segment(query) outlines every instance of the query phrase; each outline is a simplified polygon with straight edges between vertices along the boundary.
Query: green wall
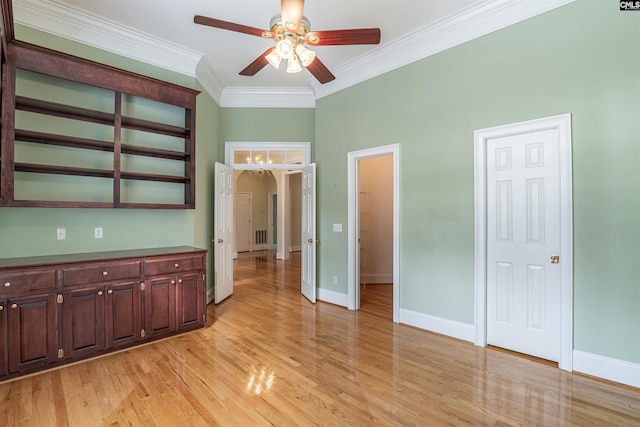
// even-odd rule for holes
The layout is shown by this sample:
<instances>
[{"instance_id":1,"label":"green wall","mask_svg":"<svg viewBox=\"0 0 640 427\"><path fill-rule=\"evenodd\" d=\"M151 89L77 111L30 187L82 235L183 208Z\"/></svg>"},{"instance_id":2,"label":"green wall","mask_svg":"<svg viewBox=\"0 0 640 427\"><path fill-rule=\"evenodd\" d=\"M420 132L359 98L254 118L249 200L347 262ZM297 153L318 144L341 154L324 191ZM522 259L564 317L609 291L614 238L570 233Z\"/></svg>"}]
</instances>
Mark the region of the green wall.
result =
<instances>
[{"instance_id":1,"label":"green wall","mask_svg":"<svg viewBox=\"0 0 640 427\"><path fill-rule=\"evenodd\" d=\"M564 113L572 113L574 226L574 337L575 349L634 362L640 362L640 286L634 265L640 236L640 59L636 41L640 39L640 13L619 12L613 2L582 0L491 34L365 82L317 101L315 153L318 171L319 286L346 294L347 233L331 233L331 223L347 222L346 152L394 143L400 143L401 228L400 233L400 308L470 324L474 323L474 259L473 130ZM332 286L329 278L337 273L340 285Z\"/></svg>"}]
</instances>

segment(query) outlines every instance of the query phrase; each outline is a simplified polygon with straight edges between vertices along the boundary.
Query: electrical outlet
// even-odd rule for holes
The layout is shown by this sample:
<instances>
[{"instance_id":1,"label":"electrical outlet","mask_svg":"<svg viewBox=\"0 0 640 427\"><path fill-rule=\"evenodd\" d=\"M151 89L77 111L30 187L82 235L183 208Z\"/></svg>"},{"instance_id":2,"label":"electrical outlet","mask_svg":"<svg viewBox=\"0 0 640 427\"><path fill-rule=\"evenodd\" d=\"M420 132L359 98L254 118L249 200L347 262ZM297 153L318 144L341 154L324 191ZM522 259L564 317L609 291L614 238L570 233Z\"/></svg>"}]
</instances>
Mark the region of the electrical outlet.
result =
<instances>
[{"instance_id":1,"label":"electrical outlet","mask_svg":"<svg viewBox=\"0 0 640 427\"><path fill-rule=\"evenodd\" d=\"M56 235L56 239L59 240L65 240L66 238L66 229L64 228L57 228Z\"/></svg>"},{"instance_id":2,"label":"electrical outlet","mask_svg":"<svg viewBox=\"0 0 640 427\"><path fill-rule=\"evenodd\" d=\"M335 274L332 278L332 283L333 285L337 285L338 283L338 278Z\"/></svg>"},{"instance_id":3,"label":"electrical outlet","mask_svg":"<svg viewBox=\"0 0 640 427\"><path fill-rule=\"evenodd\" d=\"M98 227L94 229L94 237L97 239L99 239L103 238L103 229L100 227Z\"/></svg>"}]
</instances>

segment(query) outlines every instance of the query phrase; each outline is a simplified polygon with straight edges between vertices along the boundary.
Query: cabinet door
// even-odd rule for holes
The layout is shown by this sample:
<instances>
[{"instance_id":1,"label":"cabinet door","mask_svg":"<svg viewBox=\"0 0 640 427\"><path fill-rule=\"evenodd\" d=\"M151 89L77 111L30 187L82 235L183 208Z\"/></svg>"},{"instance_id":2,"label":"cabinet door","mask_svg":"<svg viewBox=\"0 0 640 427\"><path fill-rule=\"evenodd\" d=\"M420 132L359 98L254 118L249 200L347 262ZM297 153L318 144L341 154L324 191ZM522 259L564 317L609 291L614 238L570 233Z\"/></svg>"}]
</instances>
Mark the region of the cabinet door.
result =
<instances>
[{"instance_id":1,"label":"cabinet door","mask_svg":"<svg viewBox=\"0 0 640 427\"><path fill-rule=\"evenodd\" d=\"M66 360L73 359L79 359L95 355L105 348L105 311L104 307L105 299L103 287L91 288L68 291L63 294L63 328L64 356Z\"/></svg>"},{"instance_id":2,"label":"cabinet door","mask_svg":"<svg viewBox=\"0 0 640 427\"><path fill-rule=\"evenodd\" d=\"M204 315L204 279L201 273L182 275L178 278L177 289L177 297L178 329L185 329L202 325L204 322L203 313Z\"/></svg>"},{"instance_id":3,"label":"cabinet door","mask_svg":"<svg viewBox=\"0 0 640 427\"><path fill-rule=\"evenodd\" d=\"M106 294L105 302L106 316L106 328L107 348L119 347L129 345L141 339L141 332L142 328L141 317L140 284L136 282L105 286Z\"/></svg>"},{"instance_id":4,"label":"cabinet door","mask_svg":"<svg viewBox=\"0 0 640 427\"><path fill-rule=\"evenodd\" d=\"M18 298L9 298L8 303L8 336L9 372L13 373L21 371L28 371L58 362L58 313L56 298L56 293Z\"/></svg>"},{"instance_id":5,"label":"cabinet door","mask_svg":"<svg viewBox=\"0 0 640 427\"><path fill-rule=\"evenodd\" d=\"M162 335L167 335L176 330L176 286L177 280L174 276L167 278L157 278L146 281L144 294L145 304L145 334L146 338L156 337Z\"/></svg>"},{"instance_id":6,"label":"cabinet door","mask_svg":"<svg viewBox=\"0 0 640 427\"><path fill-rule=\"evenodd\" d=\"M0 377L4 376L8 374L7 341L7 301L4 299L0 299Z\"/></svg>"}]
</instances>

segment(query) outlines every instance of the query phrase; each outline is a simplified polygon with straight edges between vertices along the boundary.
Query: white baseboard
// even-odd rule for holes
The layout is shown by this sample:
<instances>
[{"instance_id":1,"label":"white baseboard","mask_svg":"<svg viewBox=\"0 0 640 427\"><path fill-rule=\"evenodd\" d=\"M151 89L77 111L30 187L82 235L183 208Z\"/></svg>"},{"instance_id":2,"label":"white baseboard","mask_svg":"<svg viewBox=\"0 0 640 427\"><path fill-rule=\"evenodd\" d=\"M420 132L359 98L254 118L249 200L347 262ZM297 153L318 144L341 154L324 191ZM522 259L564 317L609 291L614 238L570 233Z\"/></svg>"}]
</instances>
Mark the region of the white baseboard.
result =
<instances>
[{"instance_id":1,"label":"white baseboard","mask_svg":"<svg viewBox=\"0 0 640 427\"><path fill-rule=\"evenodd\" d=\"M401 308L399 311L399 323L405 324L430 331L473 343L475 339L475 329L474 325L437 317Z\"/></svg>"},{"instance_id":2,"label":"white baseboard","mask_svg":"<svg viewBox=\"0 0 640 427\"><path fill-rule=\"evenodd\" d=\"M317 294L316 296L318 300L326 302L340 306L347 307L348 305L348 298L347 294L345 294L325 289L321 288L317 288Z\"/></svg>"},{"instance_id":3,"label":"white baseboard","mask_svg":"<svg viewBox=\"0 0 640 427\"><path fill-rule=\"evenodd\" d=\"M301 250L301 246L292 246L289 248L289 252L300 252Z\"/></svg>"},{"instance_id":4,"label":"white baseboard","mask_svg":"<svg viewBox=\"0 0 640 427\"><path fill-rule=\"evenodd\" d=\"M251 251L257 251L264 250L268 250L268 245L266 244L256 244L251 247Z\"/></svg>"},{"instance_id":5,"label":"white baseboard","mask_svg":"<svg viewBox=\"0 0 640 427\"><path fill-rule=\"evenodd\" d=\"M284 254L280 252L277 252L276 255L276 259L280 260L284 260L285 258L284 259Z\"/></svg>"},{"instance_id":6,"label":"white baseboard","mask_svg":"<svg viewBox=\"0 0 640 427\"><path fill-rule=\"evenodd\" d=\"M389 284L393 283L393 275L384 273L361 273L360 278L361 282L365 284Z\"/></svg>"},{"instance_id":7,"label":"white baseboard","mask_svg":"<svg viewBox=\"0 0 640 427\"><path fill-rule=\"evenodd\" d=\"M575 350L573 352L573 370L577 372L624 384L635 387L640 388L640 364L620 360L586 352Z\"/></svg>"}]
</instances>

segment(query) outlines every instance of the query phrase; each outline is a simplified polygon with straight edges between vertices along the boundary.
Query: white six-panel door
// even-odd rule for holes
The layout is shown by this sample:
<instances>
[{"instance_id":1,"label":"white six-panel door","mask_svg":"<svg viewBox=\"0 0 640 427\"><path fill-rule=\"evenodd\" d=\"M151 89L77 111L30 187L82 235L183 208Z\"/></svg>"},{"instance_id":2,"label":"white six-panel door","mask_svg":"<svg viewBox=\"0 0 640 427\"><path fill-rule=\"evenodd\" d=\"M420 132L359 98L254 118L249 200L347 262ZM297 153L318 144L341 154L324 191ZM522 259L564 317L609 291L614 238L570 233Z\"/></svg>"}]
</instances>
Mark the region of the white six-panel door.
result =
<instances>
[{"instance_id":1,"label":"white six-panel door","mask_svg":"<svg viewBox=\"0 0 640 427\"><path fill-rule=\"evenodd\" d=\"M233 293L233 248L234 244L233 225L233 169L220 163L215 163L215 198L214 229L215 233L214 240L214 302L217 304L229 296Z\"/></svg>"},{"instance_id":2,"label":"white six-panel door","mask_svg":"<svg viewBox=\"0 0 640 427\"><path fill-rule=\"evenodd\" d=\"M560 259L551 258L560 254L560 188L558 131L553 129L491 139L487 140L487 340L490 344L558 362L560 349Z\"/></svg>"},{"instance_id":3,"label":"white six-panel door","mask_svg":"<svg viewBox=\"0 0 640 427\"><path fill-rule=\"evenodd\" d=\"M312 164L302 169L302 228L301 241L302 245L301 280L301 293L314 304L316 301L316 183L315 164Z\"/></svg>"}]
</instances>

